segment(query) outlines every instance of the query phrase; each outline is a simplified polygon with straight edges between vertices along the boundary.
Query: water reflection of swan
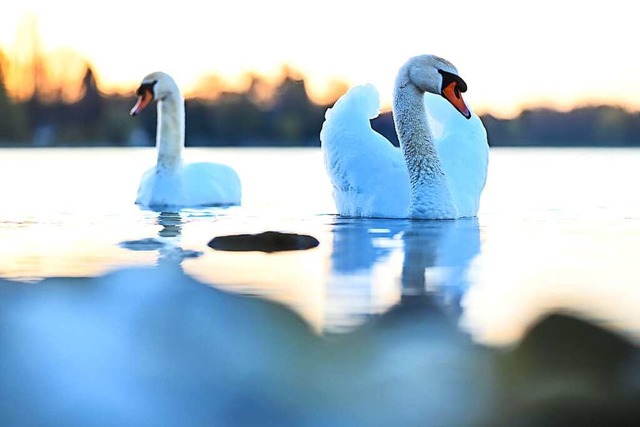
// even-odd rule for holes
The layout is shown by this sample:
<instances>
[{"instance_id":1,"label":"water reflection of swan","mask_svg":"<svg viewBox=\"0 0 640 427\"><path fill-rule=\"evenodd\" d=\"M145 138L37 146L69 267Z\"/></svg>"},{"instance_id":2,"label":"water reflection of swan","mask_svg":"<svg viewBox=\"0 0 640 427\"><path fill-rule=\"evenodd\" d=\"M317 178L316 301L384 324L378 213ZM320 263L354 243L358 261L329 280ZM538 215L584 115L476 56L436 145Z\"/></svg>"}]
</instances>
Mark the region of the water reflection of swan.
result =
<instances>
[{"instance_id":1,"label":"water reflection of swan","mask_svg":"<svg viewBox=\"0 0 640 427\"><path fill-rule=\"evenodd\" d=\"M422 294L432 290L442 302L455 308L459 307L460 299L469 285L468 278L469 263L480 253L480 239L479 226L477 218L469 218L465 220L441 222L424 222L412 221L409 229L403 234L404 254L402 273L402 283L403 295Z\"/></svg>"},{"instance_id":2,"label":"water reflection of swan","mask_svg":"<svg viewBox=\"0 0 640 427\"><path fill-rule=\"evenodd\" d=\"M334 225L334 245L331 257L331 273L327 286L327 330L349 329L361 323L372 314L383 312L392 305L418 295L428 295L440 304L444 304L457 310L460 299L469 284L467 275L470 263L480 251L479 225L476 218L453 221L419 221L374 219L358 220L339 218Z\"/></svg>"},{"instance_id":3,"label":"water reflection of swan","mask_svg":"<svg viewBox=\"0 0 640 427\"><path fill-rule=\"evenodd\" d=\"M199 257L203 252L191 250L186 250L181 247L181 236L183 221L180 212L159 212L157 218L157 224L161 226L157 237L126 241L121 243L120 246L133 251L158 251L157 265L172 265L181 268L181 264L184 259Z\"/></svg>"},{"instance_id":4,"label":"water reflection of swan","mask_svg":"<svg viewBox=\"0 0 640 427\"><path fill-rule=\"evenodd\" d=\"M158 219L157 223L163 227L157 234L161 237L170 238L179 237L181 234L182 225L183 223L182 218L179 212L159 212Z\"/></svg>"},{"instance_id":5,"label":"water reflection of swan","mask_svg":"<svg viewBox=\"0 0 640 427\"><path fill-rule=\"evenodd\" d=\"M226 165L206 162L191 163L183 165L182 154L184 146L185 119L184 100L177 85L169 75L161 72L154 72L145 77L137 91L138 101L131 111L131 115L136 115L154 100L158 102L158 124L156 138L158 154L156 166L144 173L139 186L136 203L152 209L162 209L190 207L238 205L241 199L241 189L240 180L235 170Z\"/></svg>"}]
</instances>

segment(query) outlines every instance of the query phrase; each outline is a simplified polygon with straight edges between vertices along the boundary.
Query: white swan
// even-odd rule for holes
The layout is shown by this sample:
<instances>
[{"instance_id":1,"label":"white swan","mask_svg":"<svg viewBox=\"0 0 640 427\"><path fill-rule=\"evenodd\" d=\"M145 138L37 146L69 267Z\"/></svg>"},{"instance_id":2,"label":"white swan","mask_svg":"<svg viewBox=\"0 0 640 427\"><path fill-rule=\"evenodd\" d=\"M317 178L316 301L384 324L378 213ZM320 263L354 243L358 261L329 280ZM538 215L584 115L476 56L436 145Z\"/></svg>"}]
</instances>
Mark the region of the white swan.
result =
<instances>
[{"instance_id":1,"label":"white swan","mask_svg":"<svg viewBox=\"0 0 640 427\"><path fill-rule=\"evenodd\" d=\"M380 109L378 91L371 85L356 86L343 95L326 114L320 137L327 171L334 188L333 195L339 215L354 217L415 218L428 219L451 219L476 216L478 210L480 195L485 185L488 162L488 147L485 129L479 118L468 109L460 94L466 90L466 84L458 75L456 68L446 60L432 55L421 55L410 59L401 67L396 78L393 101L393 111L396 130L400 141L401 150L396 149L387 139L371 129L370 119L377 117Z\"/></svg>"},{"instance_id":2,"label":"white swan","mask_svg":"<svg viewBox=\"0 0 640 427\"><path fill-rule=\"evenodd\" d=\"M183 165L182 154L184 147L185 119L184 100L174 80L167 73L155 72L146 76L137 90L138 100L130 113L134 117L155 99L157 103L157 123L156 141L158 156L156 165L143 174L137 193L136 204L153 209L239 205L241 200L241 187L240 180L235 170L226 165L202 162Z\"/></svg>"}]
</instances>

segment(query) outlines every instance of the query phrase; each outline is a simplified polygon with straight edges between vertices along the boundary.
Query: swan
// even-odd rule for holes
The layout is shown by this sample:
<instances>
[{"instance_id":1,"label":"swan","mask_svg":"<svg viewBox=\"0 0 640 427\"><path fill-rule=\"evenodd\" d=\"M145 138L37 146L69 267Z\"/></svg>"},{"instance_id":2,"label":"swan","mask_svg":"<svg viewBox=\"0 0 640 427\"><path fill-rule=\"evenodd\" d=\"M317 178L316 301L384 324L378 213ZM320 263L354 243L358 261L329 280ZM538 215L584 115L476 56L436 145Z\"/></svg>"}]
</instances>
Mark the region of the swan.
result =
<instances>
[{"instance_id":1,"label":"swan","mask_svg":"<svg viewBox=\"0 0 640 427\"><path fill-rule=\"evenodd\" d=\"M153 101L157 101L157 130L156 134L157 160L156 165L144 173L139 186L135 203L147 208L156 209L239 205L241 200L241 183L236 171L227 165L205 162L191 163L183 165L182 154L184 148L185 122L184 100L177 85L171 76L162 72L155 72L145 76L136 92L138 100L130 112L131 116L136 116Z\"/></svg>"},{"instance_id":2,"label":"swan","mask_svg":"<svg viewBox=\"0 0 640 427\"><path fill-rule=\"evenodd\" d=\"M452 219L477 216L479 200L486 181L489 151L486 133L481 121L466 105L461 95L468 87L451 63L435 55L421 55L409 59L399 70L396 78L392 106L395 125L401 148L397 149L385 138L371 128L370 120L378 116L380 107L378 91L370 84L352 87L326 113L320 136L326 169L333 186L333 196L339 215L351 217L410 218L423 219Z\"/></svg>"}]
</instances>

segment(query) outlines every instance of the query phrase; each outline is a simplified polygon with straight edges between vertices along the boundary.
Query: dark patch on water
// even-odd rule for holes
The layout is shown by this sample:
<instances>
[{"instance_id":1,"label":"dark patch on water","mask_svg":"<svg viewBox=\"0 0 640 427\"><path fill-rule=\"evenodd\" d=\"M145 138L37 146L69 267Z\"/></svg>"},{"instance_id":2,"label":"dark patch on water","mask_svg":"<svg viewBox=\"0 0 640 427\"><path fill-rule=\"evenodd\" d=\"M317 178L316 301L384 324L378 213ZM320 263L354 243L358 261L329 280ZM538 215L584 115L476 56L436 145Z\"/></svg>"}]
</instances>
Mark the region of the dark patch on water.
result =
<instances>
[{"instance_id":1,"label":"dark patch on water","mask_svg":"<svg viewBox=\"0 0 640 427\"><path fill-rule=\"evenodd\" d=\"M281 251L304 250L314 248L319 245L319 241L315 238L311 236L292 233L284 233L272 231L268 231L258 234L247 234L220 236L213 238L207 245L213 249L225 251L258 251L270 253Z\"/></svg>"}]
</instances>

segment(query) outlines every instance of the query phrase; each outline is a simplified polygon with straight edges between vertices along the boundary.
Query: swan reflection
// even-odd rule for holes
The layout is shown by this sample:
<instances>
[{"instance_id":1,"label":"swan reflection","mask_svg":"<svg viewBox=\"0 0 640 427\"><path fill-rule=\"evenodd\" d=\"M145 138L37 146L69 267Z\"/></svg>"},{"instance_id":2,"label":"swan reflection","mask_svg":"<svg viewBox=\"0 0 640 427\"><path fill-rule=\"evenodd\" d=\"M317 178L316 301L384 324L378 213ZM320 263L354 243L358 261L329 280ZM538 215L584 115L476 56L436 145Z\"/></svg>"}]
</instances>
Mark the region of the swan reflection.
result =
<instances>
[{"instance_id":1,"label":"swan reflection","mask_svg":"<svg viewBox=\"0 0 640 427\"><path fill-rule=\"evenodd\" d=\"M403 235L404 254L401 280L403 297L414 295L430 294L440 300L444 305L453 309L459 309L460 299L469 285L468 274L469 266L472 261L480 252L481 247L479 227L477 218L470 218L465 220L437 222L411 221L408 229Z\"/></svg>"},{"instance_id":2,"label":"swan reflection","mask_svg":"<svg viewBox=\"0 0 640 427\"><path fill-rule=\"evenodd\" d=\"M339 218L333 225L333 251L331 255L331 267L327 284L327 302L325 310L325 329L332 332L348 330L363 323L371 316L385 311L395 304L402 303L412 296L428 296L437 302L457 312L461 298L469 284L467 273L471 262L480 251L480 233L477 218L456 221L358 220Z\"/></svg>"},{"instance_id":3,"label":"swan reflection","mask_svg":"<svg viewBox=\"0 0 640 427\"><path fill-rule=\"evenodd\" d=\"M157 267L166 265L181 268L182 261L187 258L195 258L201 256L203 252L183 249L181 241L182 228L184 224L181 214L178 212L159 212L157 218L156 223L161 227L158 232L158 236L136 240L122 242L120 246L133 251L158 251L156 262Z\"/></svg>"}]
</instances>

